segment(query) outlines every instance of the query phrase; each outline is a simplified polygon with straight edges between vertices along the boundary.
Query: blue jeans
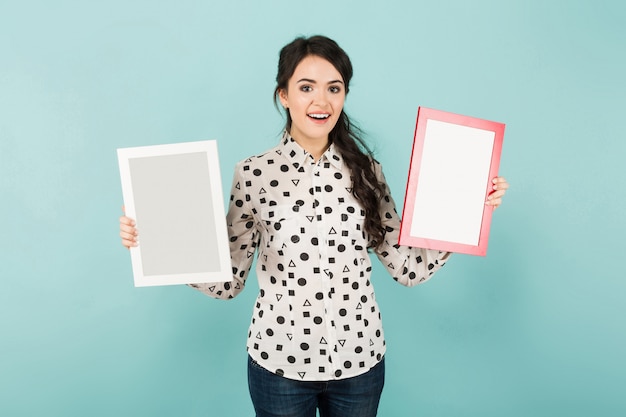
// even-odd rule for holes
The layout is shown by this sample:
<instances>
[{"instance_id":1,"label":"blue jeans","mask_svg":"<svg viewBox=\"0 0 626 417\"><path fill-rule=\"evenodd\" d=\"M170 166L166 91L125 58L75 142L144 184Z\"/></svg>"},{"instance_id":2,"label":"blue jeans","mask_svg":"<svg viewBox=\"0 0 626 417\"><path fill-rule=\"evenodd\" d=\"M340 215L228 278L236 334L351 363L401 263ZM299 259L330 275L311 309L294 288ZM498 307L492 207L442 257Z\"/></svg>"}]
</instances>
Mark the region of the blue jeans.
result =
<instances>
[{"instance_id":1,"label":"blue jeans","mask_svg":"<svg viewBox=\"0 0 626 417\"><path fill-rule=\"evenodd\" d=\"M384 383L384 359L366 373L355 377L340 380L322 381L301 381L288 379L277 375L263 368L249 356L248 361L248 379L250 393L257 417L315 417L318 408L321 417L375 417Z\"/></svg>"}]
</instances>

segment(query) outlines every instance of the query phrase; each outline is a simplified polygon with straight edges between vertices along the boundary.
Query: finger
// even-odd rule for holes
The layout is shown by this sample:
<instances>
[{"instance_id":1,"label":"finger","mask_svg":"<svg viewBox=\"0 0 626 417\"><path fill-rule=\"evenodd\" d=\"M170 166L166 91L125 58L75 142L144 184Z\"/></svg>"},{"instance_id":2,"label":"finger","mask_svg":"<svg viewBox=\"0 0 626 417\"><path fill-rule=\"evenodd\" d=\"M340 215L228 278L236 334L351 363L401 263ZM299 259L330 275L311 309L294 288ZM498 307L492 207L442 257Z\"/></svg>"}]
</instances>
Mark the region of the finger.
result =
<instances>
[{"instance_id":1,"label":"finger","mask_svg":"<svg viewBox=\"0 0 626 417\"><path fill-rule=\"evenodd\" d=\"M491 187L495 190L505 190L509 188L509 185L507 181L502 177L497 177L493 179L493 187Z\"/></svg>"},{"instance_id":2,"label":"finger","mask_svg":"<svg viewBox=\"0 0 626 417\"><path fill-rule=\"evenodd\" d=\"M138 240L137 234L135 233L131 233L124 231L120 231L120 236L123 240L136 241Z\"/></svg>"},{"instance_id":3,"label":"finger","mask_svg":"<svg viewBox=\"0 0 626 417\"><path fill-rule=\"evenodd\" d=\"M136 242L124 240L122 240L122 245L128 249L132 248L133 247L137 247L138 245L138 243Z\"/></svg>"},{"instance_id":4,"label":"finger","mask_svg":"<svg viewBox=\"0 0 626 417\"><path fill-rule=\"evenodd\" d=\"M502 197L505 195L506 191L504 190L498 190L500 191L495 191L489 194L485 202L485 204L492 206L497 206L501 204L502 202Z\"/></svg>"},{"instance_id":5,"label":"finger","mask_svg":"<svg viewBox=\"0 0 626 417\"><path fill-rule=\"evenodd\" d=\"M136 247L138 244L137 239L134 235L128 234L124 232L120 232L120 236L122 239L122 245L128 248L132 247Z\"/></svg>"},{"instance_id":6,"label":"finger","mask_svg":"<svg viewBox=\"0 0 626 417\"><path fill-rule=\"evenodd\" d=\"M126 216L121 216L119 220L121 225L122 224L131 226L135 226L135 220Z\"/></svg>"},{"instance_id":7,"label":"finger","mask_svg":"<svg viewBox=\"0 0 626 417\"><path fill-rule=\"evenodd\" d=\"M499 191L495 191L489 194L488 199L489 200L493 200L497 198L501 198L506 194L506 190L497 190Z\"/></svg>"},{"instance_id":8,"label":"finger","mask_svg":"<svg viewBox=\"0 0 626 417\"><path fill-rule=\"evenodd\" d=\"M136 241L122 239L122 245L127 248L136 247L138 246L138 242L134 242Z\"/></svg>"},{"instance_id":9,"label":"finger","mask_svg":"<svg viewBox=\"0 0 626 417\"><path fill-rule=\"evenodd\" d=\"M500 198L494 198L496 199L487 200L485 204L489 206L494 206L494 208L495 208L500 205L501 205L502 201L502 199Z\"/></svg>"},{"instance_id":10,"label":"finger","mask_svg":"<svg viewBox=\"0 0 626 417\"><path fill-rule=\"evenodd\" d=\"M137 236L138 234L138 232L136 228L131 226L125 225L120 225L120 231L123 232L127 233L129 235L133 236Z\"/></svg>"}]
</instances>

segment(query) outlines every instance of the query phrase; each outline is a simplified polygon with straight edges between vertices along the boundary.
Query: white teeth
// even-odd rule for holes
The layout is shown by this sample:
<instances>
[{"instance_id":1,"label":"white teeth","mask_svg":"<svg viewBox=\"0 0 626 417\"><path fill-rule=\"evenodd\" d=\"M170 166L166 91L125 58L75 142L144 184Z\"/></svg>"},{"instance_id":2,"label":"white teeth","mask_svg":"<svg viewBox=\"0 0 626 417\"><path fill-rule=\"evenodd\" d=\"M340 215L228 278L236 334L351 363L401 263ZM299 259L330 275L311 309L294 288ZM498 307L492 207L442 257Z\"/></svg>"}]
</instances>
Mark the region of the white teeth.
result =
<instances>
[{"instance_id":1,"label":"white teeth","mask_svg":"<svg viewBox=\"0 0 626 417\"><path fill-rule=\"evenodd\" d=\"M311 118L321 119L325 119L329 117L329 114L310 114L307 116L313 117Z\"/></svg>"}]
</instances>

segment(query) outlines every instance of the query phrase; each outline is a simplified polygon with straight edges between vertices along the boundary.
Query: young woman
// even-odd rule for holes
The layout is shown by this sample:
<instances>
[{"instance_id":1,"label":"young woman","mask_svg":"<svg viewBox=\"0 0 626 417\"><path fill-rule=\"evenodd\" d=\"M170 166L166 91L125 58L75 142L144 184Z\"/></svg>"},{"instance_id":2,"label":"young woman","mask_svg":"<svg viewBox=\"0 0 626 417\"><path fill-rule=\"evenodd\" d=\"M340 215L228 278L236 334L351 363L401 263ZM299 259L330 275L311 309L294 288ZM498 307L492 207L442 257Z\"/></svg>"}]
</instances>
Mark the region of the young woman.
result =
<instances>
[{"instance_id":1,"label":"young woman","mask_svg":"<svg viewBox=\"0 0 626 417\"><path fill-rule=\"evenodd\" d=\"M256 273L260 288L249 329L247 347L249 356L248 373L250 392L257 416L315 416L318 408L322 417L375 416L384 382L385 342L379 310L370 278L371 266L368 251L375 253L392 277L402 285L413 286L428 280L448 260L449 252L398 246L399 218L380 166L371 156L343 109L353 68L347 55L333 40L320 36L296 39L280 51L275 99L285 109L287 121L280 143L268 151L241 161L235 169L227 220L234 280L226 283L190 285L212 297L226 299L234 297L243 290L256 250L258 257ZM138 245L134 220L122 216L120 220L122 243L127 247ZM504 178L494 178L494 190L485 204L497 207L508 186Z\"/></svg>"}]
</instances>

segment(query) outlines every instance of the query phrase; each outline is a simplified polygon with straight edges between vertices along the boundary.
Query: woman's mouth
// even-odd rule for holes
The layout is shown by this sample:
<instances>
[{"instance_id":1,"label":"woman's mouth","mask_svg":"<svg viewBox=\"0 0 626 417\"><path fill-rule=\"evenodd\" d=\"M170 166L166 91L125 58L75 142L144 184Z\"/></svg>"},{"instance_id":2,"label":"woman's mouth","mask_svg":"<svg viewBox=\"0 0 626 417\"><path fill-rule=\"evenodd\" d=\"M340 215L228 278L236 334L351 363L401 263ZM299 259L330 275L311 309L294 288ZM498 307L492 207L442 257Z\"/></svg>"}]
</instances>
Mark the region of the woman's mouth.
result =
<instances>
[{"instance_id":1,"label":"woman's mouth","mask_svg":"<svg viewBox=\"0 0 626 417\"><path fill-rule=\"evenodd\" d=\"M330 114L326 113L310 113L306 115L314 122L317 123L324 123L330 116Z\"/></svg>"}]
</instances>

